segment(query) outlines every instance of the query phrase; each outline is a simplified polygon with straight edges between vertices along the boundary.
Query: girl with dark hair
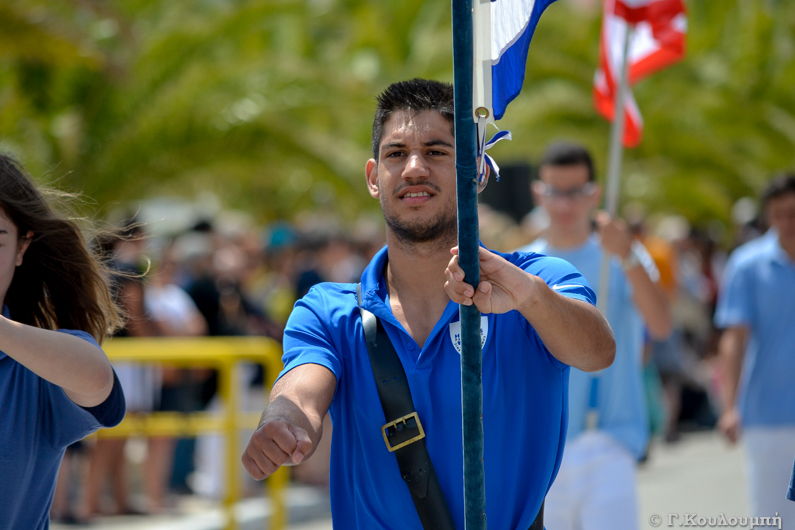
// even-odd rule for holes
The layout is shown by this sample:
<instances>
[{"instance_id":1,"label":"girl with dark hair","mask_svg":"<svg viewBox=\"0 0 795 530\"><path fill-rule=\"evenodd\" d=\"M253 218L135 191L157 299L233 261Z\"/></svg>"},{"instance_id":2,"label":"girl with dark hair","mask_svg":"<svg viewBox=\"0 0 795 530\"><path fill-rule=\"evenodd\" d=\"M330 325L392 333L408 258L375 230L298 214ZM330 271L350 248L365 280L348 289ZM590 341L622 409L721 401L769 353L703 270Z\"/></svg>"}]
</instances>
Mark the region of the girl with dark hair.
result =
<instances>
[{"instance_id":1,"label":"girl with dark hair","mask_svg":"<svg viewBox=\"0 0 795 530\"><path fill-rule=\"evenodd\" d=\"M0 477L0 528L46 529L59 465L67 446L99 428L117 425L124 416L125 406L123 393L113 370L99 343L121 324L121 318L108 290L108 275L92 253L76 222L58 214L17 162L0 153L0 299L3 305L0 326Z\"/></svg>"}]
</instances>

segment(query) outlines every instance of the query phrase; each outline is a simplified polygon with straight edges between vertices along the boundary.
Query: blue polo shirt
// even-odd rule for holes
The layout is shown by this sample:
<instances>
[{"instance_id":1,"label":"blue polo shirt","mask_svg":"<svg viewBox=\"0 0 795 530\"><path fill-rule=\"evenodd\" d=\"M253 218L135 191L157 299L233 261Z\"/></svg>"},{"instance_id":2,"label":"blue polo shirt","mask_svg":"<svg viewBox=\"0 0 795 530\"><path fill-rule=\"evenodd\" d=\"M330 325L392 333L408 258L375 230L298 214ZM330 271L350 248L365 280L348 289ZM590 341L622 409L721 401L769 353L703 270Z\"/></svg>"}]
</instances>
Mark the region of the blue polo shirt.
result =
<instances>
[{"instance_id":1,"label":"blue polo shirt","mask_svg":"<svg viewBox=\"0 0 795 530\"><path fill-rule=\"evenodd\" d=\"M0 530L13 530L21 529L40 530L49 528L49 511L55 488L56 478L66 447L101 427L108 427L118 424L124 416L125 407L123 394L114 373L114 389L106 401L98 407L88 408L80 407L68 398L62 388L43 379L0 351L0 477ZM92 336L82 331L58 330L60 332L81 338L100 348Z\"/></svg>"},{"instance_id":2,"label":"blue polo shirt","mask_svg":"<svg viewBox=\"0 0 795 530\"><path fill-rule=\"evenodd\" d=\"M607 319L613 331L616 344L616 355L612 366L597 373L586 373L575 368L570 370L569 393L569 420L567 438L572 441L585 430L587 413L592 407L598 411L597 429L611 435L637 458L643 454L648 440L648 425L642 376L642 353L644 341L644 323L634 304L632 289L617 260L611 258ZM581 246L568 249L553 248L545 239L539 239L520 250L537 252L564 259L579 270L596 292L600 292L601 271L603 251L595 233ZM659 276L651 257L646 253L641 253L641 262L653 279Z\"/></svg>"},{"instance_id":3,"label":"blue polo shirt","mask_svg":"<svg viewBox=\"0 0 795 530\"><path fill-rule=\"evenodd\" d=\"M795 264L779 244L777 232L770 230L765 235L737 248L728 261L722 281L714 320L717 328L747 327L750 332L742 370L738 398L739 410L745 427L795 426L795 393L792 388L795 377Z\"/></svg>"},{"instance_id":4,"label":"blue polo shirt","mask_svg":"<svg viewBox=\"0 0 795 530\"><path fill-rule=\"evenodd\" d=\"M331 498L334 529L421 529L421 524L394 455L387 451L381 432L385 419L376 388L361 324L356 295L356 284L319 284L297 302L287 324L284 337L284 373L302 364L315 363L330 369L338 381L330 412L334 426L331 461ZM487 521L491 528L529 528L559 467L565 437L568 367L553 357L528 322L517 310L501 315L483 314L480 327L484 339L482 377ZM421 349L392 314L383 275L387 259L386 247L374 257L362 276L363 306L380 318L404 366L414 403L426 433L428 450L457 528L464 529L463 457L458 305L451 301ZM499 255L560 289L561 294L594 304L595 297L587 283L572 266L560 260L532 254Z\"/></svg>"}]
</instances>

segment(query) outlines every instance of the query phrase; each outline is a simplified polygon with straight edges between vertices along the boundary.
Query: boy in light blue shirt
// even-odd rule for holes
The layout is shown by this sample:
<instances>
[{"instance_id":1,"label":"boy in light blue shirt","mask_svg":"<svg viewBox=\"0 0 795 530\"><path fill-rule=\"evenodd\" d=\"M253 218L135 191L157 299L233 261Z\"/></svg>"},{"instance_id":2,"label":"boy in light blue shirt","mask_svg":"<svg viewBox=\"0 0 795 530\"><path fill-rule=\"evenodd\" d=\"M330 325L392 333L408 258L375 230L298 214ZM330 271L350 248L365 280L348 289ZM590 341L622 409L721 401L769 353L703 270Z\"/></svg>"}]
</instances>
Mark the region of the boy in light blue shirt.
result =
<instances>
[{"instance_id":1,"label":"boy in light blue shirt","mask_svg":"<svg viewBox=\"0 0 795 530\"><path fill-rule=\"evenodd\" d=\"M607 317L616 339L616 358L613 366L594 374L571 368L569 387L569 421L566 446L559 474L547 497L545 511L547 527L557 530L633 530L638 528L638 502L634 463L643 454L648 438L648 429L642 379L642 351L644 340L644 320L653 336L662 339L670 333L671 318L665 296L657 284L659 275L652 259L640 243L635 242L623 221L611 219L602 211L597 216L598 233L591 233L591 215L599 203L600 191L594 180L591 157L583 147L569 144L555 144L548 149L541 164L539 181L533 183L535 201L547 210L551 224L537 241L521 249L564 259L576 267L596 292L600 293L602 256L606 250L611 256Z\"/></svg>"},{"instance_id":2,"label":"boy in light blue shirt","mask_svg":"<svg viewBox=\"0 0 795 530\"><path fill-rule=\"evenodd\" d=\"M719 345L719 356L722 366L722 412L718 427L733 444L743 435L746 450L751 514L755 516L772 516L778 511L784 521L795 521L795 505L785 502L781 495L789 480L789 470L795 439L795 395L792 391L795 369L795 173L774 178L764 195L763 201L766 218L771 228L765 235L737 248L730 257L724 275L715 316L716 327L724 329Z\"/></svg>"}]
</instances>

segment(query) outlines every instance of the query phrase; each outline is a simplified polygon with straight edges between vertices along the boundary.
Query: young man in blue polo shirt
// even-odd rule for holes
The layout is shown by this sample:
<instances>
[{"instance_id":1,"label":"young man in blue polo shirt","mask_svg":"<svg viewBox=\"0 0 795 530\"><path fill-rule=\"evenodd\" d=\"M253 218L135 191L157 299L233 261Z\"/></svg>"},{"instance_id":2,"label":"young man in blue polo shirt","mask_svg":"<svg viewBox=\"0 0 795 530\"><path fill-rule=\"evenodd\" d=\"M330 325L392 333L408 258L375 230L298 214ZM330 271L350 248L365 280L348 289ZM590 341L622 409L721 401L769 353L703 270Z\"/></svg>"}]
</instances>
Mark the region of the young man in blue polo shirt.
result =
<instances>
[{"instance_id":1,"label":"young man in blue polo shirt","mask_svg":"<svg viewBox=\"0 0 795 530\"><path fill-rule=\"evenodd\" d=\"M569 365L592 371L609 366L615 353L610 328L593 305L594 295L581 275L564 261L531 254L496 254L480 248L481 284L467 285L456 256L456 193L452 86L417 79L391 85L379 98L373 129L373 157L365 166L367 190L380 201L387 228L387 246L375 256L361 278L362 307L378 316L403 366L415 407L425 432L428 452L456 528L463 529L464 514L458 310L458 304L475 305L482 311L486 499L488 527L498 529L528 528L533 522L559 464L566 428L566 400ZM284 334L284 369L271 394L271 401L242 459L246 469L259 480L283 465L294 465L311 455L321 435L322 418L330 411L334 427L331 458L331 502L335 529L420 529L421 523L394 456L388 451L380 428L385 422L364 338L355 284L325 284L318 285L296 304Z\"/></svg>"},{"instance_id":2,"label":"young man in blue polo shirt","mask_svg":"<svg viewBox=\"0 0 795 530\"><path fill-rule=\"evenodd\" d=\"M764 517L779 512L784 524L795 525L795 505L785 502L782 492L786 490L795 439L795 393L792 386L795 381L795 173L774 178L763 197L765 215L771 228L766 234L736 249L730 257L725 270L715 316L715 326L724 330L719 343L719 354L723 376L721 397L723 408L718 427L733 444L739 439L742 429L745 442L751 511L750 515Z\"/></svg>"},{"instance_id":3,"label":"young man in blue polo shirt","mask_svg":"<svg viewBox=\"0 0 795 530\"><path fill-rule=\"evenodd\" d=\"M638 528L639 516L635 467L647 444L648 430L642 380L642 352L645 325L656 338L664 339L670 332L672 322L665 295L657 284L659 275L652 259L640 243L634 241L625 224L600 212L596 217L598 232L592 230L592 216L600 201L600 189L595 182L592 159L585 147L567 143L555 143L548 148L540 164L539 175L532 188L536 203L544 207L550 218L549 226L539 239L521 250L563 258L579 270L598 293L604 251L611 255L607 316L616 340L616 358L612 366L596 374L571 369L569 388L569 421L566 448L558 477L547 498L545 513L547 527L556 530L634 530Z\"/></svg>"}]
</instances>

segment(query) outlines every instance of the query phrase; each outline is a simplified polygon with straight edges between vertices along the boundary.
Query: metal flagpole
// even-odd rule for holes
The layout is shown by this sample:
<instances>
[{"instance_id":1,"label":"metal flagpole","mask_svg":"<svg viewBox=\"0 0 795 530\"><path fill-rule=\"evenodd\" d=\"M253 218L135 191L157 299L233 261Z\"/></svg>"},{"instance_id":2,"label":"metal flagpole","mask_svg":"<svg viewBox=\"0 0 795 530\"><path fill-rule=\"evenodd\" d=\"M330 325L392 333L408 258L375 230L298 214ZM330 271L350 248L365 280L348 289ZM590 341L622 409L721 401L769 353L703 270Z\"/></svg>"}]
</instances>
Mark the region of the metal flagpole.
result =
<instances>
[{"instance_id":1,"label":"metal flagpole","mask_svg":"<svg viewBox=\"0 0 795 530\"><path fill-rule=\"evenodd\" d=\"M476 131L473 106L473 37L472 0L452 0L453 57L454 75L456 168L457 182L458 230L459 261L465 275L465 281L477 289L480 280L478 251L479 245L476 178L477 173L476 156ZM465 529L470 530L486 530L485 504L485 486L482 409L482 357L480 329L481 314L476 307L460 305L461 335L461 361L464 469Z\"/></svg>"},{"instance_id":2,"label":"metal flagpole","mask_svg":"<svg viewBox=\"0 0 795 530\"><path fill-rule=\"evenodd\" d=\"M608 165L608 174L605 201L605 209L611 217L615 217L618 209L623 152L623 141L625 121L624 114L624 102L626 93L628 89L628 72L629 60L628 56L632 27L627 23L624 37L622 61L620 67L618 88L614 95L614 116L611 131ZM606 318L607 316L608 299L610 275L610 256L603 249L603 254L601 266L600 289L598 297L598 308Z\"/></svg>"}]
</instances>

